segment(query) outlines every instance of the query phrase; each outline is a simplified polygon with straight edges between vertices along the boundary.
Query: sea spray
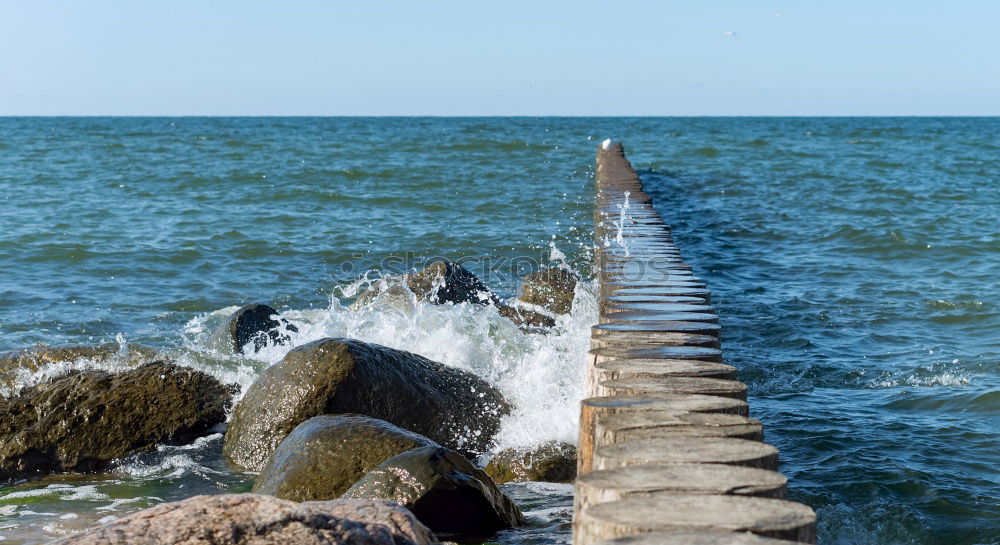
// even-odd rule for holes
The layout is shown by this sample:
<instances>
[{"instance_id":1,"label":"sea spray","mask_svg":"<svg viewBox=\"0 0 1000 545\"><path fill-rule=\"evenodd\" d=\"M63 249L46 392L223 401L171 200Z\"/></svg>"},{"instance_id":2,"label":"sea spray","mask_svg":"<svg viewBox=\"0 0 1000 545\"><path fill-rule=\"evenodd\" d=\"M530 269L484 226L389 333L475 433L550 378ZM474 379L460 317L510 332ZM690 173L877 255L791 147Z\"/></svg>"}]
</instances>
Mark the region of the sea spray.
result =
<instances>
[{"instance_id":1,"label":"sea spray","mask_svg":"<svg viewBox=\"0 0 1000 545\"><path fill-rule=\"evenodd\" d=\"M515 409L505 418L497 440L497 448L533 446L551 440L575 442L578 407L590 329L597 319L596 288L594 282L577 283L571 314L556 317L556 327L528 333L498 314L496 307L467 304L437 305L411 298L403 299L388 291L353 310L347 300L332 295L328 308L284 311L280 316L296 327L298 332L286 331L292 341L284 345L268 344L251 356L224 354L202 344L236 307L229 307L194 319L185 326L185 351L180 361L211 373L221 380L240 384L243 392L263 369L280 361L292 348L321 338L334 337L352 338L415 353L450 366L474 373L500 389ZM339 293L359 293L358 285L347 285ZM365 277L358 283L374 284L382 281Z\"/></svg>"}]
</instances>

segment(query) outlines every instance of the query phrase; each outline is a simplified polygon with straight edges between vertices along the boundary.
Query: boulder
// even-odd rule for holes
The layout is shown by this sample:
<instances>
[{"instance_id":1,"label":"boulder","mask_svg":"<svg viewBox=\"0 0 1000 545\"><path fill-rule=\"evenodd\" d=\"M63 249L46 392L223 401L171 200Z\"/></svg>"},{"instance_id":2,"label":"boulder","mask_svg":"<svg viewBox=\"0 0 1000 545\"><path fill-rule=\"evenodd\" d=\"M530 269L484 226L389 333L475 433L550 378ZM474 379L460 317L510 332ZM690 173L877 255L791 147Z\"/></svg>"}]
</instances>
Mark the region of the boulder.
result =
<instances>
[{"instance_id":1,"label":"boulder","mask_svg":"<svg viewBox=\"0 0 1000 545\"><path fill-rule=\"evenodd\" d=\"M412 312L415 307L417 300L414 294L403 284L401 279L389 279L386 284L374 284L358 294L357 298L350 304L349 308L354 311L358 311L367 306L377 301L382 305L404 312Z\"/></svg>"},{"instance_id":2,"label":"boulder","mask_svg":"<svg viewBox=\"0 0 1000 545\"><path fill-rule=\"evenodd\" d=\"M252 492L267 494L294 501L336 499L367 472L386 460L402 452L425 446L437 446L434 442L424 437L397 427L387 422L360 415L343 414L315 416L300 424L279 444L255 482Z\"/></svg>"},{"instance_id":3,"label":"boulder","mask_svg":"<svg viewBox=\"0 0 1000 545\"><path fill-rule=\"evenodd\" d=\"M526 275L522 280L519 291L518 299L523 302L541 307L555 314L566 314L570 312L575 293L575 289L578 279L573 273L561 269L547 268Z\"/></svg>"},{"instance_id":4,"label":"boulder","mask_svg":"<svg viewBox=\"0 0 1000 545\"><path fill-rule=\"evenodd\" d=\"M195 496L181 501L163 504L125 516L94 529L55 541L52 545L367 545L429 545L439 543L433 533L404 508L387 502L348 500L296 503L264 495L248 494L225 494L210 496Z\"/></svg>"},{"instance_id":5,"label":"boulder","mask_svg":"<svg viewBox=\"0 0 1000 545\"><path fill-rule=\"evenodd\" d=\"M442 536L465 538L476 536L487 536L499 530L523 524L524 518L517 506L497 488L490 477L456 452L444 448L431 446L411 450L392 457L367 473L344 494L344 498L374 499L394 501L406 507L423 523Z\"/></svg>"},{"instance_id":6,"label":"boulder","mask_svg":"<svg viewBox=\"0 0 1000 545\"><path fill-rule=\"evenodd\" d=\"M48 365L72 362L85 359L100 363L116 362L123 367L133 367L164 358L156 349L138 344L129 344L108 343L100 345L60 346L54 347L42 346L8 351L0 353L0 388L11 388L15 386L15 380L18 374L23 371L34 372Z\"/></svg>"},{"instance_id":7,"label":"boulder","mask_svg":"<svg viewBox=\"0 0 1000 545\"><path fill-rule=\"evenodd\" d=\"M491 303L500 304L501 300L477 277L459 264L441 261L435 261L420 271L408 274L405 278L405 282L411 291L420 299L425 299L435 304L454 303L470 303L484 305Z\"/></svg>"},{"instance_id":8,"label":"boulder","mask_svg":"<svg viewBox=\"0 0 1000 545\"><path fill-rule=\"evenodd\" d=\"M324 414L353 413L380 419L425 436L438 443L471 455L486 451L500 426L500 419L511 410L500 392L480 378L470 373L449 367L414 354L352 339L325 338L292 349L282 361L266 369L234 409L226 435L223 453L235 465L253 471L260 471L281 441L298 425L311 417Z\"/></svg>"},{"instance_id":9,"label":"boulder","mask_svg":"<svg viewBox=\"0 0 1000 545\"><path fill-rule=\"evenodd\" d=\"M281 330L297 332L297 327L278 317L278 311L269 305L258 303L254 303L243 306L232 314L225 327L227 341L235 353L243 353L245 345L253 341L253 352L257 352L269 344L278 345L287 343L291 338Z\"/></svg>"},{"instance_id":10,"label":"boulder","mask_svg":"<svg viewBox=\"0 0 1000 545\"><path fill-rule=\"evenodd\" d=\"M529 310L506 305L498 305L497 308L499 314L504 317L509 319L523 328L551 327L555 325L555 321L552 317L536 312Z\"/></svg>"},{"instance_id":11,"label":"boulder","mask_svg":"<svg viewBox=\"0 0 1000 545\"><path fill-rule=\"evenodd\" d=\"M564 483L572 483L576 476L577 458L577 448L573 445L557 441L550 441L536 448L530 449L506 449L498 453L485 468L485 472L498 483L530 481Z\"/></svg>"},{"instance_id":12,"label":"boulder","mask_svg":"<svg viewBox=\"0 0 1000 545\"><path fill-rule=\"evenodd\" d=\"M232 399L232 390L205 373L163 362L154 362L132 370L115 373L98 370L77 371L25 389L16 397L0 400L0 481L27 476L26 474L53 471L90 471L100 469L109 461L162 442L186 442L209 433L214 426L223 422Z\"/></svg>"}]
</instances>

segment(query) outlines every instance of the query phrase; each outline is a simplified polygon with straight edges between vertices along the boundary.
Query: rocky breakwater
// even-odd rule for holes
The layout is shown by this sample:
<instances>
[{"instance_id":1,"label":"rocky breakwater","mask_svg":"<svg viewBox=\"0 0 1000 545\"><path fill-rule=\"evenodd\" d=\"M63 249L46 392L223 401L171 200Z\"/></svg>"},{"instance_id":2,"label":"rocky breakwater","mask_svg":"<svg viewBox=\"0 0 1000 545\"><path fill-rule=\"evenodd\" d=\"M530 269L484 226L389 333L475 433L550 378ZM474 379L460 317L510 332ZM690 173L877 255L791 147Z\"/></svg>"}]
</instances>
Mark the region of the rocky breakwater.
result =
<instances>
[{"instance_id":1,"label":"rocky breakwater","mask_svg":"<svg viewBox=\"0 0 1000 545\"><path fill-rule=\"evenodd\" d=\"M682 258L669 229L654 207L619 145L606 140L597 151L596 259L600 285L600 323L594 326L586 383L587 398L581 404L578 475L575 487L573 532L575 545L699 543L703 544L815 542L815 514L807 506L785 500L786 479L777 472L778 449L763 443L763 423L747 416L746 386L735 379L736 369L722 363L718 322L708 289Z\"/></svg>"}]
</instances>

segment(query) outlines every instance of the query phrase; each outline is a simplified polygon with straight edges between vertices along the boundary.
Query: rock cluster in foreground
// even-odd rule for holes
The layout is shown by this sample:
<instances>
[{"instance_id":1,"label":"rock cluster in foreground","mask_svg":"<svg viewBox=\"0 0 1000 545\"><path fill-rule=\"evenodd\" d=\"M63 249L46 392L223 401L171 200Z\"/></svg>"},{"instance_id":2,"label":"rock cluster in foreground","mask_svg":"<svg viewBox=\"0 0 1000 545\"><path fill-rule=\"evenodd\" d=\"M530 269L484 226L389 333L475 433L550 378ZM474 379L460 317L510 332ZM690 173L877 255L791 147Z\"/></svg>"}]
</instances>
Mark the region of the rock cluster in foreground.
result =
<instances>
[{"instance_id":1,"label":"rock cluster in foreground","mask_svg":"<svg viewBox=\"0 0 1000 545\"><path fill-rule=\"evenodd\" d=\"M425 436L437 443L467 453L479 453L487 450L500 425L500 419L511 410L500 392L482 379L470 373L455 369L411 353L351 339L326 338L308 343L290 351L282 361L266 369L235 408L226 435L224 454L234 465L253 471L260 471L279 444L298 425L311 417L326 414L354 413L384 420L394 425Z\"/></svg>"},{"instance_id":2,"label":"rock cluster in foreground","mask_svg":"<svg viewBox=\"0 0 1000 545\"><path fill-rule=\"evenodd\" d=\"M297 347L260 375L234 410L223 445L223 456L240 469L260 472L252 494L200 496L151 508L62 540L61 544L221 544L320 543L416 545L438 543L437 535L469 540L525 523L521 511L488 474L469 460L488 451L510 406L499 391L475 375L402 351L350 339L325 338ZM139 347L129 350L108 346L11 352L0 357L0 371L36 370L63 357L120 358L129 369L115 373L96 370L73 371L0 400L0 482L50 471L93 471L122 456L163 443L191 441L223 423L235 392L207 374L162 361L148 361L156 351ZM525 329L554 326L554 316L570 312L576 280L561 271L542 271L522 284L521 300L509 306L458 263L437 262L370 297L394 296L414 302L490 305ZM214 337L235 353L291 342L288 332L297 331L270 306L252 303L237 310ZM532 452L501 453L491 465L498 480L571 480L575 453L570 445L550 444Z\"/></svg>"}]
</instances>

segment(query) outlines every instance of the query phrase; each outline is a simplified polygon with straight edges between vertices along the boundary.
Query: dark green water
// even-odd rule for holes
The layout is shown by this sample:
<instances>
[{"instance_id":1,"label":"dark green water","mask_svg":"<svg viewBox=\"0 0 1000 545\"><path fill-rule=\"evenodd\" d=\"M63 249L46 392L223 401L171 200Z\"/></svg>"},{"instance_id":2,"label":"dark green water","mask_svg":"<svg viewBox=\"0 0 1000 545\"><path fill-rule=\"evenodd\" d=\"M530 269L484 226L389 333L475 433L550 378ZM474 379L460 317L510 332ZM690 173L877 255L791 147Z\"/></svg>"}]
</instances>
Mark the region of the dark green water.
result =
<instances>
[{"instance_id":1,"label":"dark green water","mask_svg":"<svg viewBox=\"0 0 1000 545\"><path fill-rule=\"evenodd\" d=\"M725 354L751 388L751 410L764 421L768 441L780 447L793 498L818 509L822 543L1000 543L1000 284L1000 119L702 119L526 118L520 119L6 118L0 129L0 350L36 344L93 343L120 339L166 347L181 361L245 385L288 350L277 346L251 359L220 354L207 343L208 334L236 305L255 300L269 301L300 327L296 344L327 335L348 335L403 348L478 373L499 386L518 408L501 430L500 446L573 438L587 330L594 317L592 286L580 291L577 310L548 337L524 335L487 309L440 307L347 309L344 298L364 271L418 265L420 257L477 258L468 265L502 295L513 295L518 273L552 260L589 273L593 147L606 136L621 138L695 271L709 282L722 318ZM218 458L219 435L189 445L131 457L106 474L52 479L0 489L0 533L9 543L36 543L146 506L192 495L246 489L251 478L233 474ZM554 543L568 540L569 486L532 484L507 487L529 514L530 527L496 536L502 543ZM23 376L26 385L44 376Z\"/></svg>"}]
</instances>

